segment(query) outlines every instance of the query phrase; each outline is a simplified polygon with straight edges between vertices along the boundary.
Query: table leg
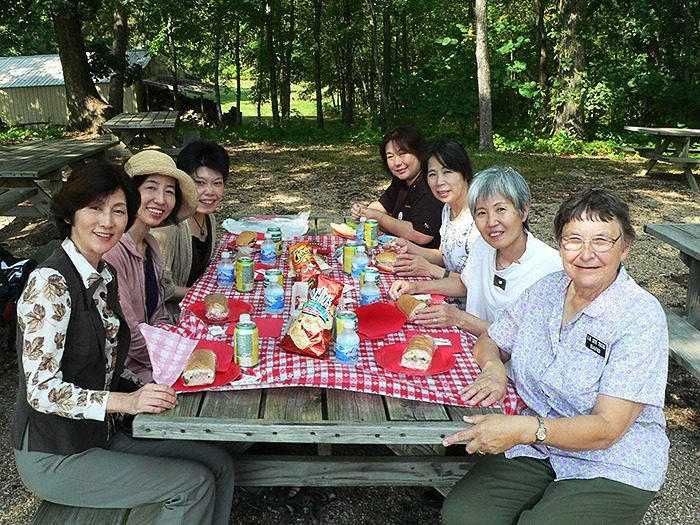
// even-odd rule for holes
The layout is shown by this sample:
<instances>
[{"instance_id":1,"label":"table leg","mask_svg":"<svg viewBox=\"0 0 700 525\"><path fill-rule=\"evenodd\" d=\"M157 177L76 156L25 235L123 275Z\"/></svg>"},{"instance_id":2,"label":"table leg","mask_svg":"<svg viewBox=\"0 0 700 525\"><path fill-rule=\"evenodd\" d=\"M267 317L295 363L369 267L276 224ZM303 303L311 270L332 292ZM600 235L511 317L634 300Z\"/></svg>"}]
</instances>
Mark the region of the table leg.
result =
<instances>
[{"instance_id":1,"label":"table leg","mask_svg":"<svg viewBox=\"0 0 700 525\"><path fill-rule=\"evenodd\" d=\"M688 322L700 330L700 260L686 258L684 261L689 267L689 276L687 297L686 304L686 312Z\"/></svg>"}]
</instances>

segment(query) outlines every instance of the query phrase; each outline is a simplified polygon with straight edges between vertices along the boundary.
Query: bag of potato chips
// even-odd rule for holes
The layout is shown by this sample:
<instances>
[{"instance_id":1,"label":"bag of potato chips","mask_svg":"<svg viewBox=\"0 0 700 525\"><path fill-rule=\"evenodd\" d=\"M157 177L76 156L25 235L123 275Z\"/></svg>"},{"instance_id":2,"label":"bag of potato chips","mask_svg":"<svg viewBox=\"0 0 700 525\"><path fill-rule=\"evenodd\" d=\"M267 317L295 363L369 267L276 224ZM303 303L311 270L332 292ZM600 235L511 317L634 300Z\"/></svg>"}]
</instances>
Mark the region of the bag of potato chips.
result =
<instances>
[{"instance_id":1,"label":"bag of potato chips","mask_svg":"<svg viewBox=\"0 0 700 525\"><path fill-rule=\"evenodd\" d=\"M310 293L309 298L296 319L292 321L289 328L280 343L280 347L289 352L322 359L328 359L328 345L330 340L336 307L342 294L343 288L342 284L323 275L319 275L317 286Z\"/></svg>"}]
</instances>

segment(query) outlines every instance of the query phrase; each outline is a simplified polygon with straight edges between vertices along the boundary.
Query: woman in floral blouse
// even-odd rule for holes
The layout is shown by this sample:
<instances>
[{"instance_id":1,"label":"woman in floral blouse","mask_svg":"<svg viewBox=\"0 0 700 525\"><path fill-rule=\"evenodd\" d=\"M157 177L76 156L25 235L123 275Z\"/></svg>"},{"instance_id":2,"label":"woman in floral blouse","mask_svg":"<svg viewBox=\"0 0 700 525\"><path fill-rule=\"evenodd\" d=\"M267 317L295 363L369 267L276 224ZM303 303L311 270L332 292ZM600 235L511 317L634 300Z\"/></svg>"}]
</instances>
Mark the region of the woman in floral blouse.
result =
<instances>
[{"instance_id":1,"label":"woman in floral blouse","mask_svg":"<svg viewBox=\"0 0 700 525\"><path fill-rule=\"evenodd\" d=\"M51 208L64 242L31 276L17 305L20 384L12 432L17 469L25 485L42 499L66 505L102 508L129 508L145 504L162 503L157 523L229 523L233 487L233 468L230 456L214 446L194 442L135 440L115 425L115 414L159 413L178 405L176 394L169 386L150 384L128 392L122 378L131 335L119 303L116 271L102 258L133 222L139 205L139 195L124 172L108 163L93 163L72 175L55 197Z\"/></svg>"}]
</instances>

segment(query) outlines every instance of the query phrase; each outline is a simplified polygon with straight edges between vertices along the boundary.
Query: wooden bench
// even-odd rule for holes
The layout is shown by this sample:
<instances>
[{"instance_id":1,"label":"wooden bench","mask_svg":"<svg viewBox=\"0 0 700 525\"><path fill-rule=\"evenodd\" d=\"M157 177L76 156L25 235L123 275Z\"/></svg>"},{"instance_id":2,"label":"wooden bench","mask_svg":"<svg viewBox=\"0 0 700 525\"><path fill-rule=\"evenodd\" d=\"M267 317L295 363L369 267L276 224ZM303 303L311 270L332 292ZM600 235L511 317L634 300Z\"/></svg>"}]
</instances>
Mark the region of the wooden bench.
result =
<instances>
[{"instance_id":1,"label":"wooden bench","mask_svg":"<svg viewBox=\"0 0 700 525\"><path fill-rule=\"evenodd\" d=\"M669 309L665 309L667 319L669 334L669 350L671 355L679 364L685 368L696 378L700 381L700 330L697 329L682 317Z\"/></svg>"},{"instance_id":2,"label":"wooden bench","mask_svg":"<svg viewBox=\"0 0 700 525\"><path fill-rule=\"evenodd\" d=\"M43 501L32 521L32 525L126 525L129 516L130 509L99 509L65 506Z\"/></svg>"},{"instance_id":3,"label":"wooden bench","mask_svg":"<svg viewBox=\"0 0 700 525\"><path fill-rule=\"evenodd\" d=\"M19 204L37 195L39 191L37 187L24 187L20 188L0 188L0 215L8 214L9 211L13 209Z\"/></svg>"}]
</instances>

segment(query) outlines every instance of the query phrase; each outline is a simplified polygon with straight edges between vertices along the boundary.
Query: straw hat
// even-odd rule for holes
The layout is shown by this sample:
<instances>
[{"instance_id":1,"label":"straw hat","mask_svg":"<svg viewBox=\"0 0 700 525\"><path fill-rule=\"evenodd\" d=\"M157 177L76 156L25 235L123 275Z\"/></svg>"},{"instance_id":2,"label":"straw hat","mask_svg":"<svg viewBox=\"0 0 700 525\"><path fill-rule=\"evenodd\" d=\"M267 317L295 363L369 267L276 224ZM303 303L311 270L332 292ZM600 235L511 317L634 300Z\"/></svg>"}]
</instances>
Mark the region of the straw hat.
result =
<instances>
[{"instance_id":1,"label":"straw hat","mask_svg":"<svg viewBox=\"0 0 700 525\"><path fill-rule=\"evenodd\" d=\"M125 172L131 177L147 175L161 175L173 178L177 181L182 196L182 200L177 217L177 222L181 222L193 214L197 207L199 199L197 190L193 180L187 173L177 168L174 160L168 155L159 151L153 150L144 150L129 158L124 166Z\"/></svg>"}]
</instances>

